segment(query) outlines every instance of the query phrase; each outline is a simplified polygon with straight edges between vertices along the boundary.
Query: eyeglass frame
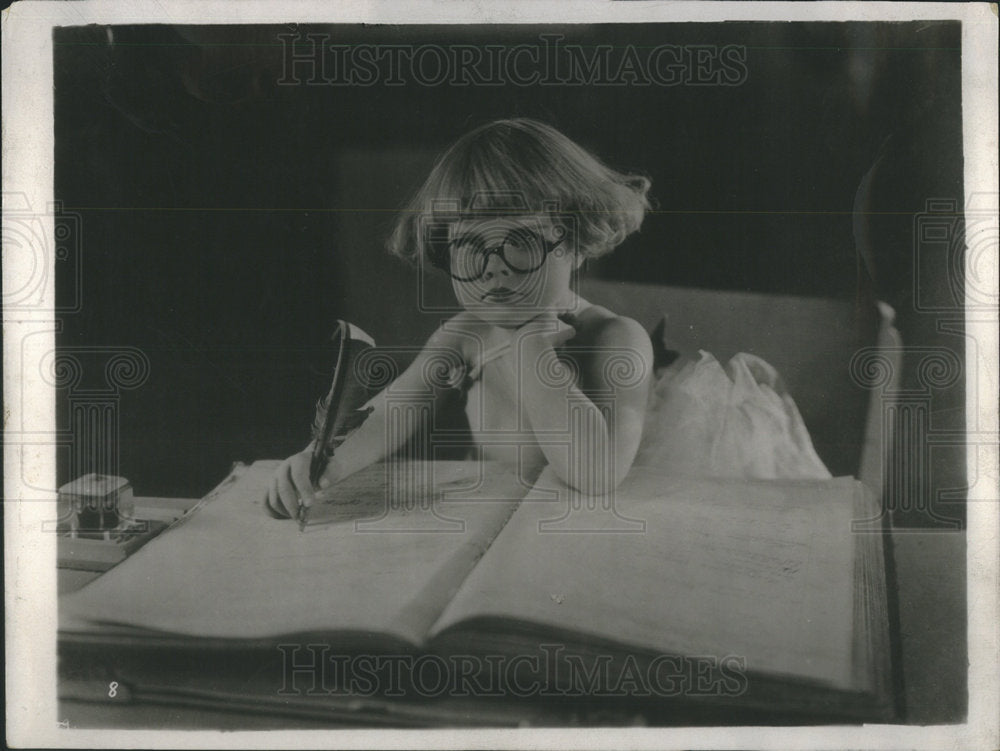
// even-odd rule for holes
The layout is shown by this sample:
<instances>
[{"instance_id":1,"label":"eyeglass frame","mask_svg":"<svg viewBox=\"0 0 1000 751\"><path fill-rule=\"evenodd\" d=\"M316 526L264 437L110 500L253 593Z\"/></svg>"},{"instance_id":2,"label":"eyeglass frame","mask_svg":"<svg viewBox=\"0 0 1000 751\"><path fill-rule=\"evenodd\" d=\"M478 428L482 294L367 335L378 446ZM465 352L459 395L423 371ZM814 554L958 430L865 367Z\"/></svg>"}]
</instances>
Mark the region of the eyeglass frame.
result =
<instances>
[{"instance_id":1,"label":"eyeglass frame","mask_svg":"<svg viewBox=\"0 0 1000 751\"><path fill-rule=\"evenodd\" d=\"M567 237L567 233L564 228L560 227L561 235L557 240L551 241L541 233L525 228L512 228L505 233L501 241L476 252L482 253L482 269L479 274L473 277L459 276L451 271L452 250L455 245L465 240L464 236L449 240L445 246L448 251L439 258L432 260L432 264L446 273L454 280L465 283L480 281L486 275L490 257L494 254L498 255L507 268L516 273L529 274L539 270L546 262L550 253L554 251ZM520 233L528 233L534 236L542 243L543 253L540 262L535 266L529 269L519 269L506 258L505 249L511 237Z\"/></svg>"}]
</instances>

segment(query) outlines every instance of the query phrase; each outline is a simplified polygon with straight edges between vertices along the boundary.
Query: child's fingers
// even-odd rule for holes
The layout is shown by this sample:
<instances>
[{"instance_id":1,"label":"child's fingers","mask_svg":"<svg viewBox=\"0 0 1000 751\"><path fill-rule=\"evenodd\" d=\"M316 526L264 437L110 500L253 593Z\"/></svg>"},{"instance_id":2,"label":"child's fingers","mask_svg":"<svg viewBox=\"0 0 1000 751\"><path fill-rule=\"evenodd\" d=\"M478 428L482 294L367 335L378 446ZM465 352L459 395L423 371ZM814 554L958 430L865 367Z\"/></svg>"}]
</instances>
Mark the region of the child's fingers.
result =
<instances>
[{"instance_id":1,"label":"child's fingers","mask_svg":"<svg viewBox=\"0 0 1000 751\"><path fill-rule=\"evenodd\" d=\"M553 347L558 347L575 337L577 332L571 323L560 318L560 329L550 336L550 341Z\"/></svg>"},{"instance_id":2,"label":"child's fingers","mask_svg":"<svg viewBox=\"0 0 1000 751\"><path fill-rule=\"evenodd\" d=\"M265 498L265 508L269 515L277 519L283 519L288 517L284 514L279 502L277 483L277 477L272 477L269 481Z\"/></svg>"},{"instance_id":3,"label":"child's fingers","mask_svg":"<svg viewBox=\"0 0 1000 751\"><path fill-rule=\"evenodd\" d=\"M559 324L555 315L548 311L546 311L526 322L515 330L515 337L550 336L559 330Z\"/></svg>"},{"instance_id":4,"label":"child's fingers","mask_svg":"<svg viewBox=\"0 0 1000 751\"><path fill-rule=\"evenodd\" d=\"M289 507L287 500L282 497L279 477L275 477L274 481L275 507L276 511L282 518L286 519L292 517L294 513L293 509Z\"/></svg>"},{"instance_id":5,"label":"child's fingers","mask_svg":"<svg viewBox=\"0 0 1000 751\"><path fill-rule=\"evenodd\" d=\"M573 325L562 317L550 312L546 312L523 325L518 331L521 336L528 337L542 337L551 347L558 347L576 336L576 330Z\"/></svg>"},{"instance_id":6,"label":"child's fingers","mask_svg":"<svg viewBox=\"0 0 1000 751\"><path fill-rule=\"evenodd\" d=\"M313 501L313 490L309 475L309 467L305 461L297 461L293 460L290 464L290 476L298 497L305 506L311 506Z\"/></svg>"},{"instance_id":7,"label":"child's fingers","mask_svg":"<svg viewBox=\"0 0 1000 751\"><path fill-rule=\"evenodd\" d=\"M288 465L283 465L277 476L277 488L280 502L290 517L296 517L298 509L299 495L290 477Z\"/></svg>"}]
</instances>

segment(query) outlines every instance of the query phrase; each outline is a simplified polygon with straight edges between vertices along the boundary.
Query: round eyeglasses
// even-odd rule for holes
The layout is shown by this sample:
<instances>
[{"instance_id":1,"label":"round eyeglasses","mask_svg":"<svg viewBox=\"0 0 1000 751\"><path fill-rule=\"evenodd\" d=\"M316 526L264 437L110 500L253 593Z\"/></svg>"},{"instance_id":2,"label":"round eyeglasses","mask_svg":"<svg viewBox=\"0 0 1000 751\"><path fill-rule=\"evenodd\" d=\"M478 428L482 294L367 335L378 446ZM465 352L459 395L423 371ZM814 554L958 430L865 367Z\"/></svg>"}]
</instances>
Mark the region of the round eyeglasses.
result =
<instances>
[{"instance_id":1,"label":"round eyeglasses","mask_svg":"<svg viewBox=\"0 0 1000 751\"><path fill-rule=\"evenodd\" d=\"M485 276L491 255L497 255L510 270L519 273L530 273L539 269L545 263L547 256L565 240L565 231L559 227L561 235L553 242L535 231L525 228L515 228L507 231L498 242L492 242L492 238L485 234L473 232L463 234L447 242L447 252L436 259L435 265L444 270L456 281L467 282L478 281Z\"/></svg>"}]
</instances>

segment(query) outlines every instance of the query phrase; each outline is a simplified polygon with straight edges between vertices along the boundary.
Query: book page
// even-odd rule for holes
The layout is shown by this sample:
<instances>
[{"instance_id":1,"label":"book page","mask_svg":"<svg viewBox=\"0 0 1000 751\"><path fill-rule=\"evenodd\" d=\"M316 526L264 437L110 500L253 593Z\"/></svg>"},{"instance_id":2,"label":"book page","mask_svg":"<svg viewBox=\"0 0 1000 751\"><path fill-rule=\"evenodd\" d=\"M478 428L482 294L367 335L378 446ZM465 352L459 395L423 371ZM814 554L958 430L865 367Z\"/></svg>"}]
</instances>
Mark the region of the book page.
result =
<instances>
[{"instance_id":1,"label":"book page","mask_svg":"<svg viewBox=\"0 0 1000 751\"><path fill-rule=\"evenodd\" d=\"M295 521L271 519L263 505L266 484L278 462L256 462L190 517L90 584L60 601L63 625L82 620L117 626L139 627L167 634L219 639L264 639L288 634L343 631L386 634L418 644L468 572L508 518L524 489L508 472L492 471L489 462L425 462L377 464L348 478L331 491L338 502L314 505L310 525L302 532ZM386 516L387 503L396 507Z\"/></svg>"},{"instance_id":2,"label":"book page","mask_svg":"<svg viewBox=\"0 0 1000 751\"><path fill-rule=\"evenodd\" d=\"M568 511L567 489L546 470L433 629L437 633L471 618L510 619L550 627L557 632L581 633L664 654L745 657L747 671L819 680L840 687L851 687L854 549L850 525L856 482L847 478L809 481L765 481L683 479L636 466L608 504ZM625 519L645 524L643 531L626 531Z\"/></svg>"}]
</instances>

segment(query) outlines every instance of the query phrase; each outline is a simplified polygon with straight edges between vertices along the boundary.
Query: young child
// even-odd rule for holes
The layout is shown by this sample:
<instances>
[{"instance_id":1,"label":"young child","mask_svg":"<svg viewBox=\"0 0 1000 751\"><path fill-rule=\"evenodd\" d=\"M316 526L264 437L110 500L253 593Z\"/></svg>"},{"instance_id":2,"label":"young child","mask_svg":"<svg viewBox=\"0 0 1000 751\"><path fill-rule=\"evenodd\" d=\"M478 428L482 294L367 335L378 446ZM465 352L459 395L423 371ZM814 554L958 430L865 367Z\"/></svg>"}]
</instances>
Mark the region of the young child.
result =
<instances>
[{"instance_id":1,"label":"young child","mask_svg":"<svg viewBox=\"0 0 1000 751\"><path fill-rule=\"evenodd\" d=\"M338 448L316 488L309 481L311 446L284 461L269 482L267 506L276 517L295 517L300 505L311 506L317 491L390 454L405 444L419 426L389 428L388 393L397 406L400 394L433 394L435 404L452 386L462 389L470 428L484 458L503 460L530 479L547 463L564 483L586 495L604 494L620 482L631 467L640 443L653 366L650 338L638 323L581 298L573 289L574 274L586 259L608 254L641 225L648 206L649 179L615 172L554 128L530 119L509 119L486 124L463 136L440 158L398 223L388 243L391 252L407 260L433 265L449 275L461 311L439 326L410 367L369 403L375 409L364 424ZM441 362L454 363L446 383L430 375Z\"/></svg>"}]
</instances>

